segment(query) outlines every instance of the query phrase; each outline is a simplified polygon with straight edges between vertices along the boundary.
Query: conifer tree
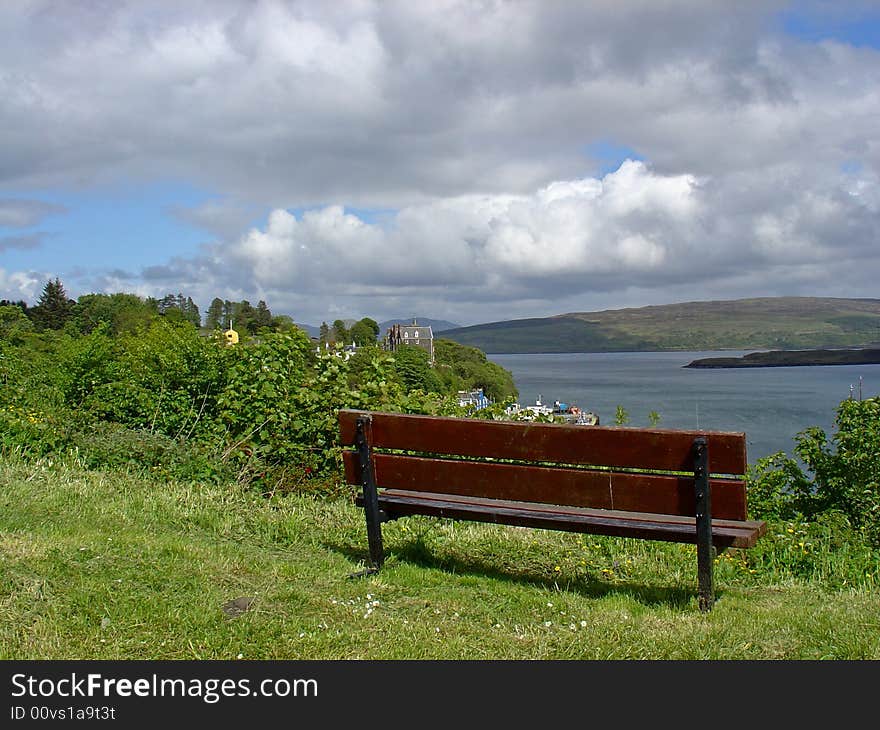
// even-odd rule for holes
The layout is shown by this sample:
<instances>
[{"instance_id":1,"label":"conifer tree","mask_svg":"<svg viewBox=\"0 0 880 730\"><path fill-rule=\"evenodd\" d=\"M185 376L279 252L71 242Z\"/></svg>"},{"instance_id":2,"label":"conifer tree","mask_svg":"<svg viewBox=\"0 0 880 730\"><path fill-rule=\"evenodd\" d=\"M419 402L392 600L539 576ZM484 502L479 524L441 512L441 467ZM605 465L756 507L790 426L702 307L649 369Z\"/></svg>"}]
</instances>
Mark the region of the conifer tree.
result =
<instances>
[{"instance_id":1,"label":"conifer tree","mask_svg":"<svg viewBox=\"0 0 880 730\"><path fill-rule=\"evenodd\" d=\"M225 325L224 318L224 302L219 298L215 297L212 301L206 313L206 321L205 325L207 328L212 330L220 328Z\"/></svg>"},{"instance_id":2,"label":"conifer tree","mask_svg":"<svg viewBox=\"0 0 880 730\"><path fill-rule=\"evenodd\" d=\"M47 281L37 306L29 310L28 314L36 326L42 330L48 329L57 330L61 329L70 318L75 301L68 297L60 280L57 276L54 281Z\"/></svg>"}]
</instances>

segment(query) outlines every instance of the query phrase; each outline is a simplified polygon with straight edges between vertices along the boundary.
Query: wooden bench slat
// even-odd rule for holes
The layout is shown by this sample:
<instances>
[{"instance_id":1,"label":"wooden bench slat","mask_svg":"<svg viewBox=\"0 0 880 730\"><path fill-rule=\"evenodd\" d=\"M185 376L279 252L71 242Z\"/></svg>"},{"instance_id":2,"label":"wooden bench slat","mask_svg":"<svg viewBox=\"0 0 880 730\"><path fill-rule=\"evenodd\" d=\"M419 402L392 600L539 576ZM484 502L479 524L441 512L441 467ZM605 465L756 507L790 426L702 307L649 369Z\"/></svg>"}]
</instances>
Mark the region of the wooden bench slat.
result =
<instances>
[{"instance_id":1,"label":"wooden bench slat","mask_svg":"<svg viewBox=\"0 0 880 730\"><path fill-rule=\"evenodd\" d=\"M523 503L511 500L491 500L492 504L514 508L518 508L527 505L529 509L543 512L558 513L569 513L575 515L594 513L599 516L618 513L615 511L561 506L550 503L546 504L530 502ZM483 501L489 501L461 495L447 494L427 494L420 492L407 490L387 489L380 493L390 499L409 497L419 499L429 499L436 498L443 501L467 504ZM668 515L652 513L632 512L627 510L620 513L638 520L695 526L694 516ZM759 537L766 533L767 526L765 521L745 520L712 519L713 527L741 528L745 527L747 532L757 532ZM356 503L362 507L362 496L357 494Z\"/></svg>"},{"instance_id":2,"label":"wooden bench slat","mask_svg":"<svg viewBox=\"0 0 880 730\"><path fill-rule=\"evenodd\" d=\"M605 510L573 509L552 511L529 504L500 503L494 500L469 500L443 499L443 495L415 496L389 491L379 495L379 507L395 516L415 514L526 527L569 531L603 535L686 543L695 543L697 538L695 524L688 522L657 521L626 512ZM751 548L764 531L763 523L728 526L713 522L712 541L717 548Z\"/></svg>"},{"instance_id":3,"label":"wooden bench slat","mask_svg":"<svg viewBox=\"0 0 880 730\"><path fill-rule=\"evenodd\" d=\"M614 472L487 462L442 459L375 453L373 459L376 484L380 488L429 492L524 502L533 502L610 510L620 510L691 516L695 515L695 495L693 477ZM713 517L732 520L743 520L747 518L746 487L744 481L711 479ZM346 478L350 484L361 484L360 466L355 452L344 452Z\"/></svg>"},{"instance_id":4,"label":"wooden bench slat","mask_svg":"<svg viewBox=\"0 0 880 730\"><path fill-rule=\"evenodd\" d=\"M744 433L733 433L566 425L560 424L535 424L342 410L339 414L340 434L343 445L355 444L357 417L371 417L371 446L433 454L504 458L515 460L616 467L693 472L693 441L698 436L706 436L709 446L710 470L712 474L744 475L747 468L745 437Z\"/></svg>"}]
</instances>

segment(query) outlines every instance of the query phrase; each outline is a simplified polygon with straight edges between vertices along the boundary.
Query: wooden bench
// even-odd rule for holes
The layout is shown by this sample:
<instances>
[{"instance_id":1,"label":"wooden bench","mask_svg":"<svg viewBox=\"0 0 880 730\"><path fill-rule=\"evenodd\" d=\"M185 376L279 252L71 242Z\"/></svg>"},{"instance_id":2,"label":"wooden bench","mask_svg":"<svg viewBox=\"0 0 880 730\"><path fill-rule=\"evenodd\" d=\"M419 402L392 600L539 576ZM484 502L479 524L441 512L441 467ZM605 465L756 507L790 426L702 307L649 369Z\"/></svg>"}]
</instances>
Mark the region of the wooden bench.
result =
<instances>
[{"instance_id":1,"label":"wooden bench","mask_svg":"<svg viewBox=\"0 0 880 730\"><path fill-rule=\"evenodd\" d=\"M615 536L696 544L700 609L709 611L713 604L713 549L752 547L767 528L764 522L747 520L745 473L747 466L745 435L740 433L686 431L492 421L342 410L339 414L340 433L343 453L347 483L361 487L357 503L365 509L371 568L367 572L378 570L384 562L381 523L411 514Z\"/></svg>"}]
</instances>

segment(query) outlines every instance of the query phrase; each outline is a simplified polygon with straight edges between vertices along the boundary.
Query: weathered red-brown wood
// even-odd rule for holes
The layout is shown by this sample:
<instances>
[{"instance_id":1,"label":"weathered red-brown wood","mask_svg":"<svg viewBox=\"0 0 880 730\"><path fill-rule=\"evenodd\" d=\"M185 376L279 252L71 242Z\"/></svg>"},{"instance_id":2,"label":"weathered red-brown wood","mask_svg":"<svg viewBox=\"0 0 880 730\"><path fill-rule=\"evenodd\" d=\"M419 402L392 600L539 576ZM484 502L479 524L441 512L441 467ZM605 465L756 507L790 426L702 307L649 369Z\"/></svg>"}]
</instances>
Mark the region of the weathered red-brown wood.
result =
<instances>
[{"instance_id":1,"label":"weathered red-brown wood","mask_svg":"<svg viewBox=\"0 0 880 730\"><path fill-rule=\"evenodd\" d=\"M747 464L745 434L733 433L542 424L449 418L343 410L339 412L340 433L343 446L354 444L357 417L366 416L372 418L372 447L435 454L486 457L524 461L693 472L693 441L698 436L705 436L708 442L711 474L745 475Z\"/></svg>"},{"instance_id":2,"label":"weathered red-brown wood","mask_svg":"<svg viewBox=\"0 0 880 730\"><path fill-rule=\"evenodd\" d=\"M686 543L696 543L696 528L693 519L680 518L676 519L612 510L596 510L571 508L552 510L547 506L440 495L424 495L390 490L379 494L379 507L394 517L418 514L439 517L527 527ZM763 522L729 522L712 520L712 542L719 550L730 547L743 548L752 547L767 528Z\"/></svg>"},{"instance_id":3,"label":"weathered red-brown wood","mask_svg":"<svg viewBox=\"0 0 880 730\"><path fill-rule=\"evenodd\" d=\"M449 460L375 453L373 459L377 487L405 490L580 507L690 516L695 515L695 494L693 477L534 466L493 462ZM747 517L745 485L743 481L712 479L712 515L721 519L743 520ZM352 484L361 484L360 468L355 452L345 452L344 457L347 481Z\"/></svg>"},{"instance_id":4,"label":"weathered red-brown wood","mask_svg":"<svg viewBox=\"0 0 880 730\"><path fill-rule=\"evenodd\" d=\"M389 489L382 492L389 500L404 497L435 499L446 502L460 502L466 504L488 504L513 508L526 507L531 510L553 513L568 513L576 515L587 513L606 514L610 511L539 503L526 503L504 500L491 500L460 495L444 494L433 495L414 491ZM669 515L626 511L622 513L637 519L647 521L689 525L692 529L695 525L694 516ZM748 531L757 531L759 537L766 533L766 523L762 521L713 519L713 526L737 528L745 526ZM357 497L356 501L360 503L361 497Z\"/></svg>"}]
</instances>

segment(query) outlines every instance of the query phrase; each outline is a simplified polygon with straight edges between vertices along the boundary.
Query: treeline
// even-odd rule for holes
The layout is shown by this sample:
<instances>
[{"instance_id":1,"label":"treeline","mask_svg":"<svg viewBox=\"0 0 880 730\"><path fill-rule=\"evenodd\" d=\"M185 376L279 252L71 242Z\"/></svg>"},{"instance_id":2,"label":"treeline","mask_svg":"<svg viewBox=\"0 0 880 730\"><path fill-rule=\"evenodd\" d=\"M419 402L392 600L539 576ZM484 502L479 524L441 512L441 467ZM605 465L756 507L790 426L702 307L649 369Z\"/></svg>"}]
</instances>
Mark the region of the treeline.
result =
<instances>
[{"instance_id":1,"label":"treeline","mask_svg":"<svg viewBox=\"0 0 880 730\"><path fill-rule=\"evenodd\" d=\"M361 329L373 339L350 358L338 348L320 348L299 328L258 327L258 337L244 337L237 346L228 345L220 329L196 328L190 300L180 294L150 301L131 294L88 294L71 301L57 280L49 284L36 308L10 301L0 306L0 452L11 450L31 456L71 455L89 467L139 469L161 476L254 483L267 490L292 488L315 476L338 477L340 464L336 414L341 407L445 415L466 415L469 411L458 406L454 390L481 386L493 398L515 397L512 377L470 347L438 345L438 364L430 368L424 350L406 346L393 353L380 349L374 328L366 318L346 333ZM248 314L248 309L221 302L217 315L246 316L233 322L237 330Z\"/></svg>"},{"instance_id":2,"label":"treeline","mask_svg":"<svg viewBox=\"0 0 880 730\"><path fill-rule=\"evenodd\" d=\"M296 326L292 319L285 315L273 315L266 302L261 300L255 307L248 300L236 301L213 299L206 313L204 325L198 305L188 295L170 293L161 298L143 297L128 293L100 294L96 293L84 294L75 300L68 296L61 281L57 278L46 283L36 306L30 306L24 301L0 300L0 333L14 330L18 333L33 330L39 332L69 328L75 333L88 334L101 324L106 326L115 334L134 331L158 315L173 321L187 322L198 328L213 329L225 329L232 326L241 333L257 334L261 329L288 330Z\"/></svg>"},{"instance_id":3,"label":"treeline","mask_svg":"<svg viewBox=\"0 0 880 730\"><path fill-rule=\"evenodd\" d=\"M378 324L373 318L365 317L348 327L345 321L337 318L331 326L323 321L319 328L319 340L321 344L339 344L344 345L353 344L359 347L375 345L377 341L380 329Z\"/></svg>"}]
</instances>

